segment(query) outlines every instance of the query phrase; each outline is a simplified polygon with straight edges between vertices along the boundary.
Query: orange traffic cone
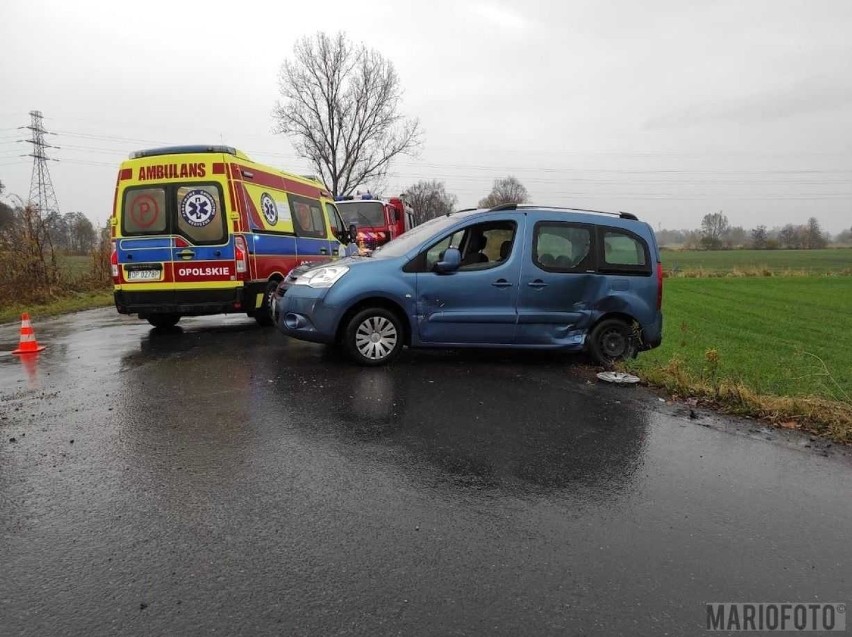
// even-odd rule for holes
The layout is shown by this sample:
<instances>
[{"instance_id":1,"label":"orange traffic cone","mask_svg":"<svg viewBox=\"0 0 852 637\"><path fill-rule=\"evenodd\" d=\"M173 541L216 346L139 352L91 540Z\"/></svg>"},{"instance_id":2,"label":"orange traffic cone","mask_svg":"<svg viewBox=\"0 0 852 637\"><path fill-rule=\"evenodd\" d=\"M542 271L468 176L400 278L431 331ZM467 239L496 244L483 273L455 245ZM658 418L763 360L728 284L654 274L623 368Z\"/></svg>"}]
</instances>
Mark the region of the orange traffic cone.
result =
<instances>
[{"instance_id":1,"label":"orange traffic cone","mask_svg":"<svg viewBox=\"0 0 852 637\"><path fill-rule=\"evenodd\" d=\"M40 346L35 337L28 313L23 313L21 320L20 337L19 348L11 352L14 354L31 354L39 352L45 349L45 346Z\"/></svg>"}]
</instances>

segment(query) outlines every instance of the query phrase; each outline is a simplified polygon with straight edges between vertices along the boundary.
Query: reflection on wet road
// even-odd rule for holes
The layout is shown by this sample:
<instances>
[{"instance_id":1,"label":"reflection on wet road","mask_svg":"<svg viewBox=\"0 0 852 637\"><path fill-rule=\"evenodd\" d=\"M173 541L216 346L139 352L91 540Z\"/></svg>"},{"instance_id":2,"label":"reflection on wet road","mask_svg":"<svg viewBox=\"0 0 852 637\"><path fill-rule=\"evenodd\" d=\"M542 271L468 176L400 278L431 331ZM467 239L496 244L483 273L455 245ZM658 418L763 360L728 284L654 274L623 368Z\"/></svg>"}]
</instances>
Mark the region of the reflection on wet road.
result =
<instances>
[{"instance_id":1,"label":"reflection on wet road","mask_svg":"<svg viewBox=\"0 0 852 637\"><path fill-rule=\"evenodd\" d=\"M407 353L391 368L365 369L352 366L332 349L296 342L235 316L188 320L176 331L161 333L101 309L36 324L37 335L48 347L29 368L10 356L0 358L0 634L575 634L688 634L703 631L706 601L850 601L851 463L848 454L830 450L827 458L795 438L705 416L697 424L641 389L601 386L569 357L496 353ZM16 326L0 327L0 349L9 350L17 337Z\"/></svg>"}]
</instances>

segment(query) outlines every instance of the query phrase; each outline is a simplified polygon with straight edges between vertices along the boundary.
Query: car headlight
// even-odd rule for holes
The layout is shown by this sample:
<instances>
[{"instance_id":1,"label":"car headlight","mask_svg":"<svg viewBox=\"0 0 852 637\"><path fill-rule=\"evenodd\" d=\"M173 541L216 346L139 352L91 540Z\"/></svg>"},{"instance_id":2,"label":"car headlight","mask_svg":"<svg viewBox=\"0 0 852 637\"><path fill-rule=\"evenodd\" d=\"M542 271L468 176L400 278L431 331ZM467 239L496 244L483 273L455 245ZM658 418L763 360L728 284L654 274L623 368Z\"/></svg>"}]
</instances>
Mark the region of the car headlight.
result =
<instances>
[{"instance_id":1,"label":"car headlight","mask_svg":"<svg viewBox=\"0 0 852 637\"><path fill-rule=\"evenodd\" d=\"M328 266L312 270L300 275L293 284L296 285L306 285L313 288L330 288L343 276L350 270L345 266Z\"/></svg>"}]
</instances>

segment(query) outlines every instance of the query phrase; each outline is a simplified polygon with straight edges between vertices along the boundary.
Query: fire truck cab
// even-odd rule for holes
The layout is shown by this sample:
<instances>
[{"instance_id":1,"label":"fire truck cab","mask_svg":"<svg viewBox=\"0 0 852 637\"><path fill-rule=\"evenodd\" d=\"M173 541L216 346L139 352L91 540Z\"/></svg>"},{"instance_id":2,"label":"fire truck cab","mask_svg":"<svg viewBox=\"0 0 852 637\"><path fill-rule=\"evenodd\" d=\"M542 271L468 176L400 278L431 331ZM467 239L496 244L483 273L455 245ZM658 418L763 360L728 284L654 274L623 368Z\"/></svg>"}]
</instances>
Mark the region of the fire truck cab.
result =
<instances>
[{"instance_id":1,"label":"fire truck cab","mask_svg":"<svg viewBox=\"0 0 852 637\"><path fill-rule=\"evenodd\" d=\"M411 229L414 225L413 209L399 197L384 199L376 197L369 193L360 194L354 196L336 197L337 208L346 226L353 224L357 227L357 241L367 249L373 250Z\"/></svg>"}]
</instances>

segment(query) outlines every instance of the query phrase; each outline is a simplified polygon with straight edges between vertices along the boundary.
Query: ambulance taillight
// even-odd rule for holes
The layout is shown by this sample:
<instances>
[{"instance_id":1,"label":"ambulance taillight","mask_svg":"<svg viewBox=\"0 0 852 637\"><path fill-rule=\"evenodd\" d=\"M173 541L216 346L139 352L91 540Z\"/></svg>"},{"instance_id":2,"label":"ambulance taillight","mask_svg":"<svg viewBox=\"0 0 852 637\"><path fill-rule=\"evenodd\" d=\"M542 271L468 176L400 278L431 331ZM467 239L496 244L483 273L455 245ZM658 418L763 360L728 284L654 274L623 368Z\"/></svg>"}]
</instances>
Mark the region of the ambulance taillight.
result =
<instances>
[{"instance_id":1,"label":"ambulance taillight","mask_svg":"<svg viewBox=\"0 0 852 637\"><path fill-rule=\"evenodd\" d=\"M113 279L114 283L119 283L119 273L117 252L116 243L115 241L111 241L110 265L111 271L111 275Z\"/></svg>"},{"instance_id":2,"label":"ambulance taillight","mask_svg":"<svg viewBox=\"0 0 852 637\"><path fill-rule=\"evenodd\" d=\"M239 276L240 275L245 276L248 270L247 252L247 248L244 236L237 235L234 239L235 248L236 271L239 278L244 278Z\"/></svg>"}]
</instances>

